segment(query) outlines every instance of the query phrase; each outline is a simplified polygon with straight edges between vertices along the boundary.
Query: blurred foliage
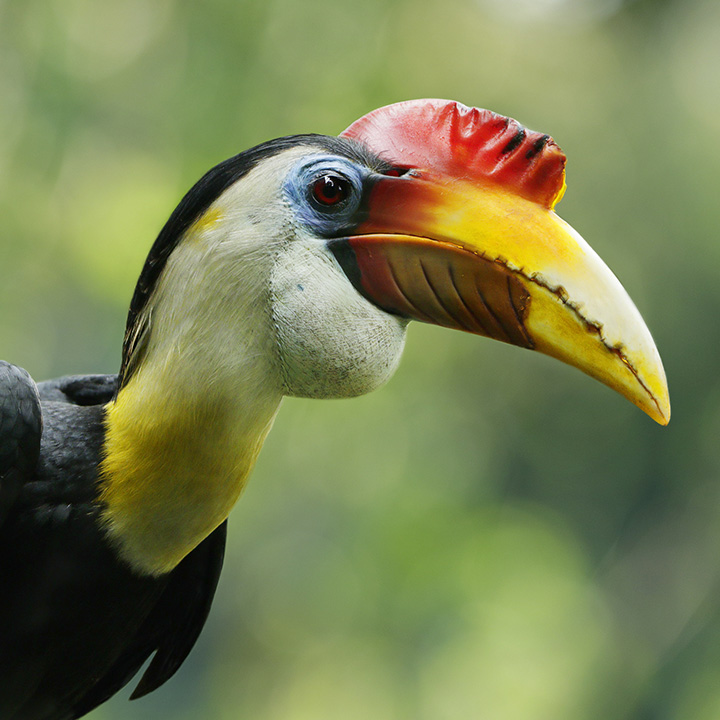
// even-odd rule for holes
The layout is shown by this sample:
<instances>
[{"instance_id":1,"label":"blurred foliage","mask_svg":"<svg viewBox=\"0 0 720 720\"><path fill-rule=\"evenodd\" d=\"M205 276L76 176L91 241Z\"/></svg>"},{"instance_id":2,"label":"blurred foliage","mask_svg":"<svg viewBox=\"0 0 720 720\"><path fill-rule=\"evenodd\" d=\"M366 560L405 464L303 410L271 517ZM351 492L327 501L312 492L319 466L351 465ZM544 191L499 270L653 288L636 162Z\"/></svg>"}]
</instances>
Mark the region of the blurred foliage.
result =
<instances>
[{"instance_id":1,"label":"blurred foliage","mask_svg":"<svg viewBox=\"0 0 720 720\"><path fill-rule=\"evenodd\" d=\"M607 389L559 363L492 342L427 326L412 326L402 367L390 385L370 396L346 402L286 401L242 501L231 517L230 545L214 611L197 647L176 678L147 699L128 704L128 691L91 715L94 720L146 719L295 720L443 720L462 717L501 720L714 720L720 716L720 385L720 315L717 179L720 120L720 5L714 0L368 0L361 2L214 0L1 0L0 5L0 355L41 377L117 369L127 303L149 245L182 193L212 164L270 137L301 132L336 133L371 108L410 97L447 97L494 109L552 134L569 155L569 191L559 209L617 272L649 323L666 364L675 414L664 430Z\"/></svg>"}]
</instances>

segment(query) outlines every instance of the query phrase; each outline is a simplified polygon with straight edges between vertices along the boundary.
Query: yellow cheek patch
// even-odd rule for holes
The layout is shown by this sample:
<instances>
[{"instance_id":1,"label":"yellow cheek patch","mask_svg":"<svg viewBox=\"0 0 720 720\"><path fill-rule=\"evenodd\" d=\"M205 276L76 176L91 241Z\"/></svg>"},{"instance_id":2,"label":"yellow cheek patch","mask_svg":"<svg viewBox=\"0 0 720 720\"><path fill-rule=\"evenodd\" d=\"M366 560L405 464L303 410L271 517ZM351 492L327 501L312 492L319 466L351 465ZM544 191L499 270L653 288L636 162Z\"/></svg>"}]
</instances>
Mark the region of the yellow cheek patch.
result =
<instances>
[{"instance_id":1,"label":"yellow cheek patch","mask_svg":"<svg viewBox=\"0 0 720 720\"><path fill-rule=\"evenodd\" d=\"M224 219L223 213L216 207L211 207L196 220L191 226L187 232L188 238L198 237L218 224Z\"/></svg>"}]
</instances>

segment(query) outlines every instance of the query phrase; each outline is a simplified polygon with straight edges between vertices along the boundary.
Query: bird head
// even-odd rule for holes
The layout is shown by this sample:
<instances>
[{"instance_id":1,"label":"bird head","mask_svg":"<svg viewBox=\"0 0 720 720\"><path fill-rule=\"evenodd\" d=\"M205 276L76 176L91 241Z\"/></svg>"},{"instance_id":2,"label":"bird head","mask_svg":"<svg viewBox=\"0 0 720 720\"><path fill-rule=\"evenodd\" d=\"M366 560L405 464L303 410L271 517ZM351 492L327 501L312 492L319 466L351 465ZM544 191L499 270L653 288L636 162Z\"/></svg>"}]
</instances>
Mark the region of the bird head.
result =
<instances>
[{"instance_id":1,"label":"bird head","mask_svg":"<svg viewBox=\"0 0 720 720\"><path fill-rule=\"evenodd\" d=\"M641 316L616 277L576 231L553 212L565 189L565 156L549 136L527 130L512 119L450 101L418 100L382 107L355 122L337 138L308 135L273 140L216 166L191 190L165 226L151 252L133 298L124 350L121 386L128 382L149 346L179 327L224 328L220 341L272 358L265 373L283 394L310 397L344 397L366 393L389 379L399 362L410 319L470 332L554 356L612 387L663 425L671 415L665 374L655 344ZM189 358L198 342L213 342L196 330L183 350Z\"/></svg>"}]
</instances>

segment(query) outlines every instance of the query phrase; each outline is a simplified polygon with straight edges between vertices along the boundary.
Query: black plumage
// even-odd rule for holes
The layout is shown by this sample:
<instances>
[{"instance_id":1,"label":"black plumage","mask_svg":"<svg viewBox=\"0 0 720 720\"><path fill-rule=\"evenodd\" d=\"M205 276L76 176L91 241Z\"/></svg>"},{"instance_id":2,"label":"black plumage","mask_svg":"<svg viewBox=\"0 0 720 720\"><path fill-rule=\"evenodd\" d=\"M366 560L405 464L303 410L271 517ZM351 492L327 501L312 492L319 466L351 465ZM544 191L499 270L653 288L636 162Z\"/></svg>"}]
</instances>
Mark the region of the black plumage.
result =
<instances>
[{"instance_id":1,"label":"black plumage","mask_svg":"<svg viewBox=\"0 0 720 720\"><path fill-rule=\"evenodd\" d=\"M4 720L59 720L80 717L122 687L154 651L155 656L134 693L137 697L153 690L175 672L191 649L207 617L222 564L225 541L225 523L183 560L172 572L159 578L141 577L122 564L106 541L98 516L96 476L103 438L103 407L115 392L116 376L75 377L41 384L37 388L25 371L6 363L0 363L0 475L3 521L0 532L0 717Z\"/></svg>"}]
</instances>

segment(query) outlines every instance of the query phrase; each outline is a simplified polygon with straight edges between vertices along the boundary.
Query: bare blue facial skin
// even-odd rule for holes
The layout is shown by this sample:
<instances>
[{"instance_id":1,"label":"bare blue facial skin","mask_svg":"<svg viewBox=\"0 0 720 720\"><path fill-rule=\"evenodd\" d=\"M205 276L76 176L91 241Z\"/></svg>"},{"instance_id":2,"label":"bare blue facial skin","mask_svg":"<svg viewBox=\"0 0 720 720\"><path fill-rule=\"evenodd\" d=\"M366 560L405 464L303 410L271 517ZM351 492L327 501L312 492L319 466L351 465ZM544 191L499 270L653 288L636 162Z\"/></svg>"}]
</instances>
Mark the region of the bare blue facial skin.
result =
<instances>
[{"instance_id":1,"label":"bare blue facial skin","mask_svg":"<svg viewBox=\"0 0 720 720\"><path fill-rule=\"evenodd\" d=\"M319 236L329 238L341 237L352 232L366 217L367 199L375 177L381 177L369 169L339 156L318 154L305 159L292 170L283 186L286 197L295 211L299 222ZM330 188L338 192L337 199L331 203L322 202L323 183L328 183Z\"/></svg>"}]
</instances>

